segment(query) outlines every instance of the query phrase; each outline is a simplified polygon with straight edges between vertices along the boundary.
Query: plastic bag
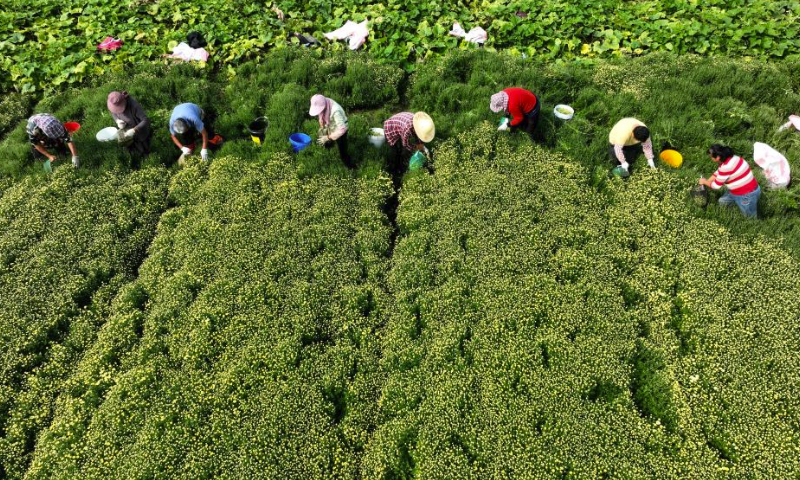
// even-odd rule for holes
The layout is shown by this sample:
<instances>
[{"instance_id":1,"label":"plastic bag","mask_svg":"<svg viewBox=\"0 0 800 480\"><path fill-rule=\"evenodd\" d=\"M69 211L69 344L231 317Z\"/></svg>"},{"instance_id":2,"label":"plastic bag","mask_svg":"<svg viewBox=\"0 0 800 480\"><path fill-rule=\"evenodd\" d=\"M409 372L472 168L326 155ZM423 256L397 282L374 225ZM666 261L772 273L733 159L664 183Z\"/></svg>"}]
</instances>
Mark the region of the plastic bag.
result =
<instances>
[{"instance_id":1,"label":"plastic bag","mask_svg":"<svg viewBox=\"0 0 800 480\"><path fill-rule=\"evenodd\" d=\"M338 40L349 39L349 48L352 50L356 50L364 44L369 35L369 31L367 27L368 21L366 20L360 23L356 23L348 20L343 26L336 30L324 34L325 37L329 39Z\"/></svg>"},{"instance_id":2,"label":"plastic bag","mask_svg":"<svg viewBox=\"0 0 800 480\"><path fill-rule=\"evenodd\" d=\"M484 29L480 27L474 27L468 33L463 29L458 22L455 22L452 29L449 33L450 35L462 38L469 42L481 45L487 41L488 35Z\"/></svg>"},{"instance_id":3,"label":"plastic bag","mask_svg":"<svg viewBox=\"0 0 800 480\"><path fill-rule=\"evenodd\" d=\"M168 56L172 58L177 58L186 61L200 61L205 62L208 60L209 54L204 48L193 48L184 42L182 42L173 49L173 53Z\"/></svg>"},{"instance_id":4,"label":"plastic bag","mask_svg":"<svg viewBox=\"0 0 800 480\"><path fill-rule=\"evenodd\" d=\"M778 189L787 187L791 177L789 164L787 160L781 153L764 143L756 142L754 145L754 151L753 156L755 163L763 169L768 182L768 189Z\"/></svg>"},{"instance_id":5,"label":"plastic bag","mask_svg":"<svg viewBox=\"0 0 800 480\"><path fill-rule=\"evenodd\" d=\"M96 48L101 51L112 51L118 49L123 45L123 41L119 39L116 39L108 35Z\"/></svg>"},{"instance_id":6,"label":"plastic bag","mask_svg":"<svg viewBox=\"0 0 800 480\"><path fill-rule=\"evenodd\" d=\"M409 170L414 171L418 170L424 166L426 161L426 157L420 150L414 153L409 162Z\"/></svg>"}]
</instances>

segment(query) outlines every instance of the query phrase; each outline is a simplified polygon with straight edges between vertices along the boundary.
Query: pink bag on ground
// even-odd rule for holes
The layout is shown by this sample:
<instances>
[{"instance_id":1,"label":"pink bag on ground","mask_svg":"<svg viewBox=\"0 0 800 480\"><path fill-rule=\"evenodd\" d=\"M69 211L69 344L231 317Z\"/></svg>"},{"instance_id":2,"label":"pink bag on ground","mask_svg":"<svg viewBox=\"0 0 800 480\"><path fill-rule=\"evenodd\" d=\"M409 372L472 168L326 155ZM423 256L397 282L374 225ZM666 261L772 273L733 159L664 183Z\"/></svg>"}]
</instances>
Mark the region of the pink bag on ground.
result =
<instances>
[{"instance_id":1,"label":"pink bag on ground","mask_svg":"<svg viewBox=\"0 0 800 480\"><path fill-rule=\"evenodd\" d=\"M113 37L107 36L96 48L101 51L112 51L118 49L123 45L123 41L119 39L114 39Z\"/></svg>"}]
</instances>

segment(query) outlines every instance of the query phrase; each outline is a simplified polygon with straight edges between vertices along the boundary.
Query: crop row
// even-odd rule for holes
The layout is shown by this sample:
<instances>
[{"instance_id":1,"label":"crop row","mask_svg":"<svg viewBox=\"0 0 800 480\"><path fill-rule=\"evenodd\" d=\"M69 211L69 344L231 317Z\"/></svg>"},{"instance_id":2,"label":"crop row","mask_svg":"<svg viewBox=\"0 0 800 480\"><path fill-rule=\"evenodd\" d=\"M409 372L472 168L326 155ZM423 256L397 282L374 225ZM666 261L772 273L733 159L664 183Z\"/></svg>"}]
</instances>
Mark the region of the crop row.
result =
<instances>
[{"instance_id":1,"label":"crop row","mask_svg":"<svg viewBox=\"0 0 800 480\"><path fill-rule=\"evenodd\" d=\"M9 187L0 194L0 317L0 429L0 463L6 475L17 475L22 472L32 450L34 435L52 419L52 403L83 352L93 340L95 332L104 321L105 309L118 288L133 278L151 240L160 214L166 204L166 185L163 169L152 169L130 175L108 174L92 179L81 178L71 171L59 172L50 183L31 178Z\"/></svg>"},{"instance_id":2,"label":"crop row","mask_svg":"<svg viewBox=\"0 0 800 480\"><path fill-rule=\"evenodd\" d=\"M397 219L400 230L388 283L396 303L382 340L386 383L379 402L384 419L365 454L366 477L433 478L660 478L713 477L726 470L742 477L790 477L798 472L798 358L793 347L800 337L796 322L798 275L797 264L774 244L745 244L717 224L685 214L684 195L663 172L644 173L624 184L617 179L603 186L602 195L589 186L585 169L535 147L516 149L486 126L446 142L437 150L435 175L415 175L403 185Z\"/></svg>"},{"instance_id":3,"label":"crop row","mask_svg":"<svg viewBox=\"0 0 800 480\"><path fill-rule=\"evenodd\" d=\"M39 439L27 478L131 478L143 475L176 478L353 478L359 467L359 454L376 425L375 400L380 382L377 330L388 301L382 287L386 269L390 227L380 209L390 191L390 179L356 180L316 177L298 180L290 158L278 155L262 166L253 166L232 158L218 159L209 167L195 163L174 176L169 194L176 207L164 214L137 281L120 291L103 327L57 399L54 421Z\"/></svg>"}]
</instances>

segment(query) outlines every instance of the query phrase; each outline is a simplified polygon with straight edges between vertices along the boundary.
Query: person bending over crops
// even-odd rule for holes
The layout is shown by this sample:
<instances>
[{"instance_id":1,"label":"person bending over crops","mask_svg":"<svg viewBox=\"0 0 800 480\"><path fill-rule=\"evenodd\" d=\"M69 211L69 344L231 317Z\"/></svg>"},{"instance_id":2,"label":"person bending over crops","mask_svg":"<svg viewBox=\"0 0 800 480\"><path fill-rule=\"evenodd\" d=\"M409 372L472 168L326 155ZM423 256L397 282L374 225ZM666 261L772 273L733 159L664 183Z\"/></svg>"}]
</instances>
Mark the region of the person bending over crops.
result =
<instances>
[{"instance_id":1,"label":"person bending over crops","mask_svg":"<svg viewBox=\"0 0 800 480\"><path fill-rule=\"evenodd\" d=\"M204 123L205 115L204 111L198 106L192 103L184 103L175 107L171 115L169 123L169 128L172 140L175 144L182 152L182 157L191 155L195 148L198 137L202 138L201 158L208 161L208 149L218 147L222 142L222 137L218 135L213 135L213 129L209 123Z\"/></svg>"},{"instance_id":2,"label":"person bending over crops","mask_svg":"<svg viewBox=\"0 0 800 480\"><path fill-rule=\"evenodd\" d=\"M709 179L699 178L698 183L717 191L724 186L729 190L718 200L719 204L728 206L735 203L746 217L757 218L757 204L761 194L760 187L752 173L749 165L743 158L736 156L731 148L718 144L714 144L709 148L708 153L713 162L719 165L717 170Z\"/></svg>"},{"instance_id":3,"label":"person bending over crops","mask_svg":"<svg viewBox=\"0 0 800 480\"><path fill-rule=\"evenodd\" d=\"M336 102L331 99L319 94L312 96L310 105L309 116L318 116L320 126L318 143L328 148L332 148L334 141L337 145L339 153L341 159L348 168L354 168L351 158L348 153L347 148L348 122L344 109Z\"/></svg>"},{"instance_id":4,"label":"person bending over crops","mask_svg":"<svg viewBox=\"0 0 800 480\"><path fill-rule=\"evenodd\" d=\"M107 107L116 123L119 130L118 134L120 143L124 145L132 155L146 157L150 152L152 133L149 119L140 104L126 92L112 91L107 98Z\"/></svg>"},{"instance_id":5,"label":"person bending over crops","mask_svg":"<svg viewBox=\"0 0 800 480\"><path fill-rule=\"evenodd\" d=\"M540 104L536 95L529 91L522 88L508 88L491 96L490 105L490 109L495 113L504 113L506 119L497 130L503 131L509 129L513 131L520 129L528 133L532 141L534 138L534 132L539 122Z\"/></svg>"},{"instance_id":6,"label":"person bending over crops","mask_svg":"<svg viewBox=\"0 0 800 480\"><path fill-rule=\"evenodd\" d=\"M640 154L644 153L650 168L655 168L652 141L650 137L650 132L644 123L634 118L624 118L618 122L612 129L609 135L609 153L614 163L622 167L625 171L630 172L630 165L637 159Z\"/></svg>"},{"instance_id":7,"label":"person bending over crops","mask_svg":"<svg viewBox=\"0 0 800 480\"><path fill-rule=\"evenodd\" d=\"M394 115L384 122L384 132L386 140L394 149L393 158L390 162L390 170L394 173L400 173L411 154L417 151L428 152L424 144L432 141L435 136L435 126L431 117L424 112L403 112Z\"/></svg>"},{"instance_id":8,"label":"person bending over crops","mask_svg":"<svg viewBox=\"0 0 800 480\"><path fill-rule=\"evenodd\" d=\"M69 133L62 123L52 115L45 113L34 115L28 119L26 130L32 149L34 159L39 159L46 158L53 162L57 161L57 156L50 152L53 151L66 155L69 150L72 156L72 164L76 169L79 165L79 160L76 148Z\"/></svg>"}]
</instances>

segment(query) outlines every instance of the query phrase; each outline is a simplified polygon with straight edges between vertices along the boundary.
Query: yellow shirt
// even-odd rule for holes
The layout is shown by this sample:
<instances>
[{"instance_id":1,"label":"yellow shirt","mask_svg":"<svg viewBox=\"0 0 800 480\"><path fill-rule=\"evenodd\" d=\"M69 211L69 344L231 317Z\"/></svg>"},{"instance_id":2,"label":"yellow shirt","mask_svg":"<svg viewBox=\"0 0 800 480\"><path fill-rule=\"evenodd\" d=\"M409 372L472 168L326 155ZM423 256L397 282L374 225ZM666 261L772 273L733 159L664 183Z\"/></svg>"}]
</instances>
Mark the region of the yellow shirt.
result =
<instances>
[{"instance_id":1,"label":"yellow shirt","mask_svg":"<svg viewBox=\"0 0 800 480\"><path fill-rule=\"evenodd\" d=\"M609 135L609 143L613 145L631 146L642 142L634 138L633 131L636 127L642 126L646 126L644 123L634 118L622 118L612 129Z\"/></svg>"}]
</instances>

